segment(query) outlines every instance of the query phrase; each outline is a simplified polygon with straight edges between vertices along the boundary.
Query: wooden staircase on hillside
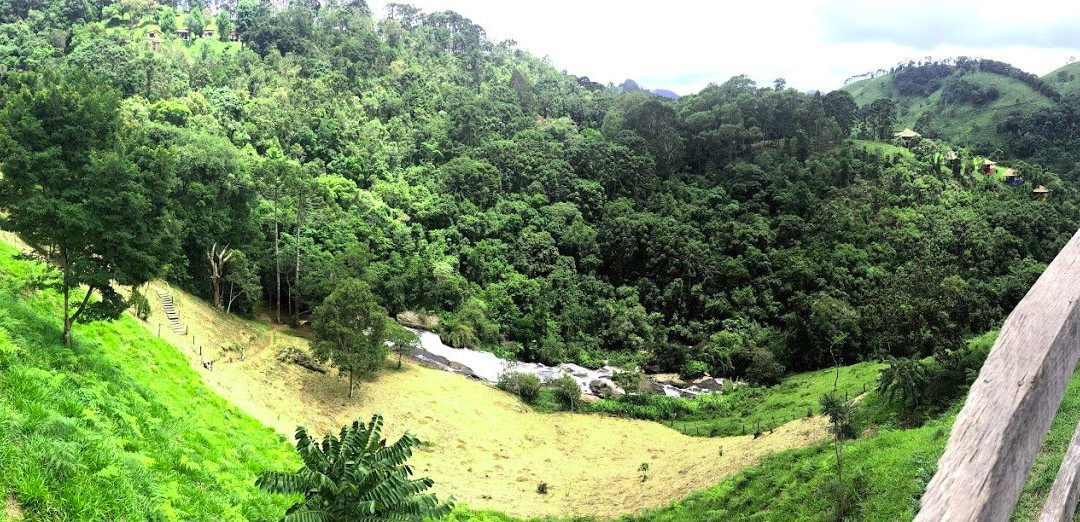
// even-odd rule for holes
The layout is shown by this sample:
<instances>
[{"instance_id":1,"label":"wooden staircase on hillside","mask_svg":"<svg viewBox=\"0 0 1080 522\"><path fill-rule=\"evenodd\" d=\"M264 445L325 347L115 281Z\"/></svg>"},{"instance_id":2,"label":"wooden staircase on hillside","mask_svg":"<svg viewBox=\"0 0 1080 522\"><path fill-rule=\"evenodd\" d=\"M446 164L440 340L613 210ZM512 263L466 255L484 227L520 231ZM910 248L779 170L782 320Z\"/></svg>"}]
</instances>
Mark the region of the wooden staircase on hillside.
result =
<instances>
[{"instance_id":1,"label":"wooden staircase on hillside","mask_svg":"<svg viewBox=\"0 0 1080 522\"><path fill-rule=\"evenodd\" d=\"M162 302L163 308L168 319L173 332L180 335L187 335L187 328L181 323L175 305L173 297L170 293L166 292L158 291L158 294Z\"/></svg>"}]
</instances>

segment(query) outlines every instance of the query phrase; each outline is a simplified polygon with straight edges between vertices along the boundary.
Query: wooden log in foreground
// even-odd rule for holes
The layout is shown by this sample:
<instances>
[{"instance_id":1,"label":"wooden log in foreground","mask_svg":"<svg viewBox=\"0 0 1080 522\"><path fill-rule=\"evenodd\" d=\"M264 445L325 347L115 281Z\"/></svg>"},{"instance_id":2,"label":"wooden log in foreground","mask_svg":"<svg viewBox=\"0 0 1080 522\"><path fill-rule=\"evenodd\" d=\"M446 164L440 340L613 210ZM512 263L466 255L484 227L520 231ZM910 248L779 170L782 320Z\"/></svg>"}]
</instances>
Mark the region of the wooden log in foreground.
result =
<instances>
[{"instance_id":1,"label":"wooden log in foreground","mask_svg":"<svg viewBox=\"0 0 1080 522\"><path fill-rule=\"evenodd\" d=\"M966 402L953 427L949 442L923 497L917 521L1003 521L1008 519L1015 506L1032 464L1054 417L1080 356L1080 316L1077 305L1080 300L1080 235L1079 231L1070 240L1008 317L987 360L970 390Z\"/></svg>"},{"instance_id":2,"label":"wooden log in foreground","mask_svg":"<svg viewBox=\"0 0 1080 522\"><path fill-rule=\"evenodd\" d=\"M1080 492L1080 424L1078 424L1047 499L1039 519L1042 522L1067 522L1073 519L1078 496Z\"/></svg>"}]
</instances>

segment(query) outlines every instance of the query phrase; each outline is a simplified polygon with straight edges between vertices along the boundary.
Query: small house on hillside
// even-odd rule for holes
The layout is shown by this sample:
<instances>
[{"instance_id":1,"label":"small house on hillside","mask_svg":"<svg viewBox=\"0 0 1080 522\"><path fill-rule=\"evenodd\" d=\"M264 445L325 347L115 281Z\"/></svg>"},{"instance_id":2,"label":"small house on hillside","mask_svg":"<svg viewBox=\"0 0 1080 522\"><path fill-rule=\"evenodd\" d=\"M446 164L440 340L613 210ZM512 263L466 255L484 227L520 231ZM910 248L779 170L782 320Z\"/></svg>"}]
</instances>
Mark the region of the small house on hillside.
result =
<instances>
[{"instance_id":1,"label":"small house on hillside","mask_svg":"<svg viewBox=\"0 0 1080 522\"><path fill-rule=\"evenodd\" d=\"M1019 174L1019 172L1014 169L1010 168L1006 168L1003 174L1003 180L1004 182L1013 186L1019 186L1023 181Z\"/></svg>"},{"instance_id":2,"label":"small house on hillside","mask_svg":"<svg viewBox=\"0 0 1080 522\"><path fill-rule=\"evenodd\" d=\"M186 28L181 28L177 30L177 36L182 39L185 40L189 40L190 38L190 31Z\"/></svg>"},{"instance_id":3,"label":"small house on hillside","mask_svg":"<svg viewBox=\"0 0 1080 522\"><path fill-rule=\"evenodd\" d=\"M904 142L904 146L910 148L912 139L921 136L918 133L908 128L906 128L900 131L894 132L894 138L902 138Z\"/></svg>"},{"instance_id":4,"label":"small house on hillside","mask_svg":"<svg viewBox=\"0 0 1080 522\"><path fill-rule=\"evenodd\" d=\"M980 165L980 170L987 174L993 174L996 170L996 162L988 159L984 159Z\"/></svg>"},{"instance_id":5,"label":"small house on hillside","mask_svg":"<svg viewBox=\"0 0 1080 522\"><path fill-rule=\"evenodd\" d=\"M230 41L234 42L239 41L239 36L237 32L238 31L231 31L229 34L229 41Z\"/></svg>"},{"instance_id":6,"label":"small house on hillside","mask_svg":"<svg viewBox=\"0 0 1080 522\"><path fill-rule=\"evenodd\" d=\"M152 50L157 50L160 44L160 37L158 32L154 31L150 31L147 35L148 41Z\"/></svg>"},{"instance_id":7,"label":"small house on hillside","mask_svg":"<svg viewBox=\"0 0 1080 522\"><path fill-rule=\"evenodd\" d=\"M147 32L147 38L151 40L154 40L159 38L160 37L160 33L159 32L154 30L151 30Z\"/></svg>"},{"instance_id":8,"label":"small house on hillside","mask_svg":"<svg viewBox=\"0 0 1080 522\"><path fill-rule=\"evenodd\" d=\"M213 38L215 33L216 32L212 29L205 29L202 34L203 39L204 38Z\"/></svg>"},{"instance_id":9,"label":"small house on hillside","mask_svg":"<svg viewBox=\"0 0 1080 522\"><path fill-rule=\"evenodd\" d=\"M944 157L945 161L951 164L959 160L959 155L954 151L950 151L946 153Z\"/></svg>"},{"instance_id":10,"label":"small house on hillside","mask_svg":"<svg viewBox=\"0 0 1080 522\"><path fill-rule=\"evenodd\" d=\"M1051 191L1051 190L1042 185L1039 185L1032 191L1033 195L1041 199L1047 198Z\"/></svg>"}]
</instances>

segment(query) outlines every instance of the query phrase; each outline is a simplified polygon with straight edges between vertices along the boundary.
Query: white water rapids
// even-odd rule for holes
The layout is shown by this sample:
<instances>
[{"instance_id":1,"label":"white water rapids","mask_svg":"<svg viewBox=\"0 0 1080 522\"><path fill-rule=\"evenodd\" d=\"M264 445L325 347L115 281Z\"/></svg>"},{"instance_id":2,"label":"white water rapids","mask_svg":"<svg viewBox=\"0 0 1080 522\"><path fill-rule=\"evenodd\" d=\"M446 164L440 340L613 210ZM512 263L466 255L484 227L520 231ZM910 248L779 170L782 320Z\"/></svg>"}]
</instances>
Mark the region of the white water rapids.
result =
<instances>
[{"instance_id":1,"label":"white water rapids","mask_svg":"<svg viewBox=\"0 0 1080 522\"><path fill-rule=\"evenodd\" d=\"M418 349L412 356L442 370L469 375L491 384L496 384L500 374L508 372L526 373L536 375L543 382L548 382L566 375L573 377L577 382L583 393L595 395L592 383L599 381L612 388L618 389L610 380L617 368L605 366L595 370L572 364L560 364L556 366L505 360L492 353L468 349L453 348L444 344L435 332L408 329L418 335L420 340ZM653 380L657 387L661 389L665 395L675 397L690 397L719 390L724 384L724 379L711 379L688 387L682 388Z\"/></svg>"}]
</instances>

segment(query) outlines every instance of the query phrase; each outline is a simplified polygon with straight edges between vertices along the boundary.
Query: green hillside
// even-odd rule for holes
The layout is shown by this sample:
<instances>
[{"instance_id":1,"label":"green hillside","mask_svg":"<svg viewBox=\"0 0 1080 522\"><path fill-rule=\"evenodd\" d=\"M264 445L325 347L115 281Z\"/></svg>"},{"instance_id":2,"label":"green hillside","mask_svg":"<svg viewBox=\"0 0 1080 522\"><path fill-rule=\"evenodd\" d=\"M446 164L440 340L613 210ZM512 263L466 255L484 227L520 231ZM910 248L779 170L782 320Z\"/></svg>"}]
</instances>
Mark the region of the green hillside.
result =
<instances>
[{"instance_id":1,"label":"green hillside","mask_svg":"<svg viewBox=\"0 0 1080 522\"><path fill-rule=\"evenodd\" d=\"M1063 95L1075 94L1080 91L1080 62L1074 62L1061 67L1043 76L1042 79L1052 85Z\"/></svg>"},{"instance_id":2,"label":"green hillside","mask_svg":"<svg viewBox=\"0 0 1080 522\"><path fill-rule=\"evenodd\" d=\"M1021 80L993 72L952 67L948 73L937 72L928 76L929 80L922 78L904 83L902 71L856 82L842 88L852 94L859 107L866 107L876 99L887 98L893 100L897 107L896 128L909 127L926 136L942 138L958 144L977 147L988 152L1001 147L1005 138L999 131L998 126L1011 113L1030 114L1038 110L1055 106L1055 101Z\"/></svg>"},{"instance_id":3,"label":"green hillside","mask_svg":"<svg viewBox=\"0 0 1080 522\"><path fill-rule=\"evenodd\" d=\"M255 475L262 470L289 467L296 455L281 438L207 389L182 355L127 316L116 322L81 325L71 347L60 345L56 293L33 290L44 274L36 263L15 259L15 249L0 241L0 481L7 486L6 517L33 520L262 520L279 518L292 499L255 490Z\"/></svg>"}]
</instances>

